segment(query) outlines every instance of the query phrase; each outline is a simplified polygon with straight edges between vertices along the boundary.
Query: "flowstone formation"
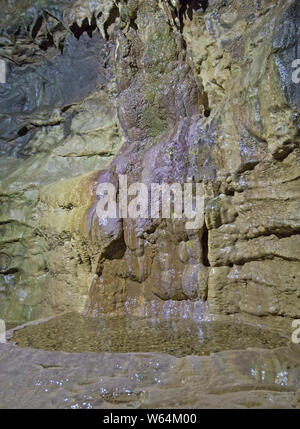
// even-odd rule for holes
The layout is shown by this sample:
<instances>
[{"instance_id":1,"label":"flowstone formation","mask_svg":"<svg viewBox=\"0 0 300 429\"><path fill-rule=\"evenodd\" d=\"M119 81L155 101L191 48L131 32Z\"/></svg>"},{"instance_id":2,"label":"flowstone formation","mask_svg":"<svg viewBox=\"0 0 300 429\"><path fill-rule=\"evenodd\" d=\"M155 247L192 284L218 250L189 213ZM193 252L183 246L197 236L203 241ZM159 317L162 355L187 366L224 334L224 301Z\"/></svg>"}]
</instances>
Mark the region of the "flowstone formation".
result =
<instances>
[{"instance_id":1,"label":"flowstone formation","mask_svg":"<svg viewBox=\"0 0 300 429\"><path fill-rule=\"evenodd\" d=\"M169 1L165 0L91 1L2 1L0 56L6 62L7 82L0 85L1 240L0 247L0 316L13 325L67 311L79 311L91 316L134 315L168 315L208 320L230 315L246 321L264 323L274 328L291 327L291 320L300 316L300 268L299 123L300 89L292 79L292 64L299 50L298 28L300 19L300 4L293 0L221 1ZM118 188L118 175L127 175L128 183L203 183L205 196L205 223L199 229L187 230L183 219L114 219L103 223L96 214L97 184L109 181Z\"/></svg>"},{"instance_id":2,"label":"flowstone formation","mask_svg":"<svg viewBox=\"0 0 300 429\"><path fill-rule=\"evenodd\" d=\"M0 408L189 408L300 408L300 346L291 341L292 322L300 318L300 74L298 69L300 2L289 0L0 0L0 284L0 318L6 321L8 342L0 345ZM122 197L120 178L126 177L128 187L134 183L180 185L192 183L201 185L204 201L202 223L186 229L186 218L177 219L173 205L170 218L98 218L99 184L109 183L115 186L117 207Z\"/></svg>"}]
</instances>

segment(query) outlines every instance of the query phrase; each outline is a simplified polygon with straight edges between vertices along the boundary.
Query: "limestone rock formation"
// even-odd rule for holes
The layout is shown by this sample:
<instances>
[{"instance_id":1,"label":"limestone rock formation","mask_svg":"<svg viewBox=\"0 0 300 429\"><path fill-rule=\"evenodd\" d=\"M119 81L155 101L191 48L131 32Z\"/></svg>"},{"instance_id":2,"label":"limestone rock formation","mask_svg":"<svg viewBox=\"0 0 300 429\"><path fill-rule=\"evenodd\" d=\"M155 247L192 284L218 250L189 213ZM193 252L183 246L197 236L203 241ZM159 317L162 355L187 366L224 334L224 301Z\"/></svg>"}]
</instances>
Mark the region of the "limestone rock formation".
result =
<instances>
[{"instance_id":1,"label":"limestone rock formation","mask_svg":"<svg viewBox=\"0 0 300 429\"><path fill-rule=\"evenodd\" d=\"M228 315L250 321L268 324L275 328L291 325L291 320L300 316L300 215L299 174L300 170L299 125L300 86L292 80L293 64L299 50L300 4L295 0L217 0L203 1L133 0L85 1L79 0L11 1L1 0L3 15L0 19L0 58L6 61L8 82L0 85L0 158L1 172L0 205L0 316L12 323L19 323L66 311L80 311L92 316L124 314L186 314L192 318L221 318ZM193 181L203 183L205 198L205 223L198 229L186 231L184 219L115 219L102 223L96 212L98 183L110 182L118 187L118 176L127 174L128 182L182 184Z\"/></svg>"}]
</instances>

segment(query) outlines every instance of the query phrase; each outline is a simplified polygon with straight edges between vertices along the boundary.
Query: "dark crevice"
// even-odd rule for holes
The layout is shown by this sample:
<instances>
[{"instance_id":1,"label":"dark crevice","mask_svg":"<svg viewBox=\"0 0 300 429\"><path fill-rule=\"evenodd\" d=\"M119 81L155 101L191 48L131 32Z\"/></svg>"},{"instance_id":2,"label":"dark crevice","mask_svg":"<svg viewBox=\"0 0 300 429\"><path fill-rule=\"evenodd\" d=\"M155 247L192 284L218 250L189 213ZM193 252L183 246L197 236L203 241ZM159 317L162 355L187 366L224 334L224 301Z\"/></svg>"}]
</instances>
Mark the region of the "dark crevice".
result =
<instances>
[{"instance_id":1,"label":"dark crevice","mask_svg":"<svg viewBox=\"0 0 300 429\"><path fill-rule=\"evenodd\" d=\"M105 22L104 26L104 30L106 38L107 39L109 39L108 31L107 31L110 26L115 23L115 22L120 16L119 8L116 6L114 6L107 21Z\"/></svg>"},{"instance_id":2,"label":"dark crevice","mask_svg":"<svg viewBox=\"0 0 300 429\"><path fill-rule=\"evenodd\" d=\"M2 271L0 271L1 274L6 275L10 275L15 274L19 272L18 268L12 268Z\"/></svg>"},{"instance_id":3,"label":"dark crevice","mask_svg":"<svg viewBox=\"0 0 300 429\"><path fill-rule=\"evenodd\" d=\"M66 205L60 205L61 208L68 211L72 210L74 207L72 203L70 203Z\"/></svg>"},{"instance_id":4,"label":"dark crevice","mask_svg":"<svg viewBox=\"0 0 300 429\"><path fill-rule=\"evenodd\" d=\"M32 38L35 39L39 32L42 26L43 22L43 18L41 15L37 20L33 27L31 34Z\"/></svg>"},{"instance_id":5,"label":"dark crevice","mask_svg":"<svg viewBox=\"0 0 300 429\"><path fill-rule=\"evenodd\" d=\"M25 136L28 132L29 131L27 127L25 126L23 127L19 130L17 134L18 134L19 137L21 137Z\"/></svg>"},{"instance_id":6,"label":"dark crevice","mask_svg":"<svg viewBox=\"0 0 300 429\"><path fill-rule=\"evenodd\" d=\"M257 234L256 236L252 238L244 237L243 238L244 241L250 241L254 239L256 239L260 237L269 237L273 235L277 237L279 239L288 238L293 236L300 235L300 231L296 230L287 229L287 230L278 231L270 229L270 230L265 232L261 234Z\"/></svg>"},{"instance_id":7,"label":"dark crevice","mask_svg":"<svg viewBox=\"0 0 300 429\"><path fill-rule=\"evenodd\" d=\"M74 104L70 104L65 106L61 109L62 113L63 113L67 112L73 105Z\"/></svg>"},{"instance_id":8,"label":"dark crevice","mask_svg":"<svg viewBox=\"0 0 300 429\"><path fill-rule=\"evenodd\" d=\"M135 30L136 32L138 29L138 27L134 20L131 20L129 26L131 28Z\"/></svg>"},{"instance_id":9,"label":"dark crevice","mask_svg":"<svg viewBox=\"0 0 300 429\"><path fill-rule=\"evenodd\" d=\"M282 146L279 151L273 154L274 159L275 159L278 161L282 161L287 158L287 157L295 148L294 144L291 141L284 143L288 146Z\"/></svg>"},{"instance_id":10,"label":"dark crevice","mask_svg":"<svg viewBox=\"0 0 300 429\"><path fill-rule=\"evenodd\" d=\"M123 234L119 239L112 242L110 244L105 250L103 253L102 257L109 260L122 259L124 255L126 250L126 246Z\"/></svg>"},{"instance_id":11,"label":"dark crevice","mask_svg":"<svg viewBox=\"0 0 300 429\"><path fill-rule=\"evenodd\" d=\"M203 260L203 265L207 267L211 267L210 266L208 255L208 230L206 226L207 225L204 225L204 229L202 237L202 242Z\"/></svg>"},{"instance_id":12,"label":"dark crevice","mask_svg":"<svg viewBox=\"0 0 300 429\"><path fill-rule=\"evenodd\" d=\"M39 363L37 365L43 368L44 369L54 369L61 368L61 366L57 365L51 365Z\"/></svg>"},{"instance_id":13,"label":"dark crevice","mask_svg":"<svg viewBox=\"0 0 300 429\"><path fill-rule=\"evenodd\" d=\"M17 30L13 33L15 36L20 36L21 32L21 26L18 26Z\"/></svg>"},{"instance_id":14,"label":"dark crevice","mask_svg":"<svg viewBox=\"0 0 300 429\"><path fill-rule=\"evenodd\" d=\"M102 274L104 268L104 264L106 260L112 261L113 260L119 260L123 258L127 249L124 238L124 232L121 237L111 242L101 255L98 264L96 271L96 274L100 277Z\"/></svg>"},{"instance_id":15,"label":"dark crevice","mask_svg":"<svg viewBox=\"0 0 300 429\"><path fill-rule=\"evenodd\" d=\"M228 189L227 187L224 192L226 196L227 195L229 196L233 196L235 195L235 191L232 189Z\"/></svg>"},{"instance_id":16,"label":"dark crevice","mask_svg":"<svg viewBox=\"0 0 300 429\"><path fill-rule=\"evenodd\" d=\"M242 164L238 170L237 173L245 173L247 171L253 171L255 168L259 163L259 161L248 161L250 162L245 162L245 164Z\"/></svg>"},{"instance_id":17,"label":"dark crevice","mask_svg":"<svg viewBox=\"0 0 300 429\"><path fill-rule=\"evenodd\" d=\"M211 113L211 109L209 105L209 102L208 95L204 90L201 95L201 101L200 101L203 106L204 110L204 112L203 112L205 117L209 117Z\"/></svg>"},{"instance_id":18,"label":"dark crevice","mask_svg":"<svg viewBox=\"0 0 300 429\"><path fill-rule=\"evenodd\" d=\"M124 240L125 239L120 239L120 240L112 242L110 246L106 249L103 256L104 256L104 258L109 260L122 259L124 255L126 250L126 246Z\"/></svg>"},{"instance_id":19,"label":"dark crevice","mask_svg":"<svg viewBox=\"0 0 300 429\"><path fill-rule=\"evenodd\" d=\"M79 27L77 23L73 23L70 27L70 29L74 36L79 40L82 35L86 32L90 38L92 38L93 32L97 29L96 20L95 16L93 16L90 24L88 20L86 17L83 21L81 27Z\"/></svg>"},{"instance_id":20,"label":"dark crevice","mask_svg":"<svg viewBox=\"0 0 300 429\"><path fill-rule=\"evenodd\" d=\"M290 257L287 257L270 253L270 254L265 255L260 257L247 257L241 258L237 260L234 260L234 262L229 262L225 265L220 264L222 263L217 263L213 266L218 268L223 267L228 267L232 268L235 266L243 266L248 263L252 262L256 262L275 261L273 260L278 261L279 264L281 261L294 262L298 262L299 264L299 259Z\"/></svg>"},{"instance_id":21,"label":"dark crevice","mask_svg":"<svg viewBox=\"0 0 300 429\"><path fill-rule=\"evenodd\" d=\"M130 20L129 27L130 27L136 31L138 30L138 27L136 23L137 15L137 10L136 10Z\"/></svg>"},{"instance_id":22,"label":"dark crevice","mask_svg":"<svg viewBox=\"0 0 300 429\"><path fill-rule=\"evenodd\" d=\"M205 12L208 6L208 0L181 0L181 6L179 10L179 16L180 28L182 32L184 25L184 20L187 16L191 21L193 18L194 13L202 9L203 12Z\"/></svg>"},{"instance_id":23,"label":"dark crevice","mask_svg":"<svg viewBox=\"0 0 300 429\"><path fill-rule=\"evenodd\" d=\"M46 51L49 49L47 48L53 47L55 46L53 36L50 34L48 34L47 37L47 39L42 41L39 45L39 48L44 51Z\"/></svg>"}]
</instances>

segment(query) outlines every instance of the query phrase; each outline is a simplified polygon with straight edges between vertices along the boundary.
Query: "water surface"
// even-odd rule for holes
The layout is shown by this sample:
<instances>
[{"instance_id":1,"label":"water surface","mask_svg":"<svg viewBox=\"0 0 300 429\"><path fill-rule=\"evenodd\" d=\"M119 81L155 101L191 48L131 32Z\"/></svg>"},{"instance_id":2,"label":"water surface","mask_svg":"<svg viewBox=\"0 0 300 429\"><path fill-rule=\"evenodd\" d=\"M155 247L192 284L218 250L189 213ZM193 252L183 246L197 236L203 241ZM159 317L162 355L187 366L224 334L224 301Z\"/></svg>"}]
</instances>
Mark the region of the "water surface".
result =
<instances>
[{"instance_id":1,"label":"water surface","mask_svg":"<svg viewBox=\"0 0 300 429\"><path fill-rule=\"evenodd\" d=\"M202 323L186 320L154 319L145 319L130 317L116 317L108 319L102 319L88 318L77 313L69 313L36 325L30 325L16 331L12 339L19 347L28 347L52 351L77 352L114 352L118 353L137 352L154 352L167 353L179 357L189 355L205 355L223 350L244 349L251 347L260 347L270 349L287 345L287 340L276 333L248 325L235 323L207 322Z\"/></svg>"}]
</instances>

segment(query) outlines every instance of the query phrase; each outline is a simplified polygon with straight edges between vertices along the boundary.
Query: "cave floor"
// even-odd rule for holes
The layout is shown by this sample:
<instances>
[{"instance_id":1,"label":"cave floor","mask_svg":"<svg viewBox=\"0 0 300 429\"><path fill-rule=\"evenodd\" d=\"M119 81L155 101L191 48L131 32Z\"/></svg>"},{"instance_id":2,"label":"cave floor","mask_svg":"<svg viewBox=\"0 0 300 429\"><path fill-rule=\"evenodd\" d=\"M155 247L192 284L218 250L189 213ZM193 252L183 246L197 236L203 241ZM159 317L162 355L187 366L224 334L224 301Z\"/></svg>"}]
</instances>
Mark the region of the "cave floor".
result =
<instances>
[{"instance_id":1,"label":"cave floor","mask_svg":"<svg viewBox=\"0 0 300 429\"><path fill-rule=\"evenodd\" d=\"M253 327L226 325L222 327L216 323L202 324L185 321L138 320L119 318L109 321L91 320L72 313L49 320L45 323L29 325L15 331L12 340L0 345L0 408L100 408L104 409L125 408L300 408L300 355L298 346L284 343L287 339Z\"/></svg>"}]
</instances>

